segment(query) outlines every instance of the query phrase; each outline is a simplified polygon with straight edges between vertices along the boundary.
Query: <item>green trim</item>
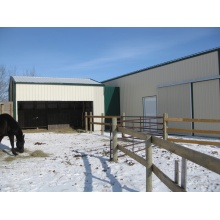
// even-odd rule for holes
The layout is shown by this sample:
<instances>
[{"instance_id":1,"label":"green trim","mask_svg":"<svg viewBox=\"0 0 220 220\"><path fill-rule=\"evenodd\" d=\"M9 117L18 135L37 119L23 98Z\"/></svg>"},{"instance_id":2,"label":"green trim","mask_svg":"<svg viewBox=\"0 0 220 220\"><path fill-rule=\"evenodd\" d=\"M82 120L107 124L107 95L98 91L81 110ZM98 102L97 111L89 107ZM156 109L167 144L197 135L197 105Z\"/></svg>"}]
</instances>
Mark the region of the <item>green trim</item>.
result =
<instances>
[{"instance_id":1,"label":"green trim","mask_svg":"<svg viewBox=\"0 0 220 220\"><path fill-rule=\"evenodd\" d=\"M106 87L105 85L104 92L104 103L105 115L108 116L116 116L120 115L120 88L118 87Z\"/></svg>"},{"instance_id":2,"label":"green trim","mask_svg":"<svg viewBox=\"0 0 220 220\"><path fill-rule=\"evenodd\" d=\"M145 71L153 69L167 65L177 62L185 60L196 57L198 56L207 54L213 52L218 51L218 53L220 53L219 50L220 52L220 47L212 49L202 52L187 56L181 58L166 62L156 65L146 68L145 68L126 74L113 78L103 81L100 83L105 83L110 81L118 79L132 75Z\"/></svg>"}]
</instances>

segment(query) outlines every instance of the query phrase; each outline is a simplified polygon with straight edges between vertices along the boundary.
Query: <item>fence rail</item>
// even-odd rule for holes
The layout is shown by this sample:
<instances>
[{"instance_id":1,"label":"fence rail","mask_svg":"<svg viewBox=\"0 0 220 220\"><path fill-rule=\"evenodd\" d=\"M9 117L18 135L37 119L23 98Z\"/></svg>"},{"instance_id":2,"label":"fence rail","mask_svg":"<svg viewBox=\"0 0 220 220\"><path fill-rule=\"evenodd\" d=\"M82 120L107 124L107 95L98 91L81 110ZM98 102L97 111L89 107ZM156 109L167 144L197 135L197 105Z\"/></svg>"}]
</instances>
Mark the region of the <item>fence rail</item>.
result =
<instances>
[{"instance_id":1,"label":"fence rail","mask_svg":"<svg viewBox=\"0 0 220 220\"><path fill-rule=\"evenodd\" d=\"M164 126L163 117L161 116L126 116L123 112L123 116L104 116L104 114L100 115L102 116L93 115L90 112L90 116L86 111L85 118L85 131L92 131L92 126L95 125L100 125L101 127L101 132L103 135L104 131L104 127L109 125L109 129L111 132L112 128L112 118L116 118L118 126L126 127L127 128L131 128L138 131L150 134L158 135L163 136L163 129L164 131L163 124ZM101 119L101 123L99 120L99 122L95 121L95 119ZM106 119L109 122L105 122Z\"/></svg>"},{"instance_id":2,"label":"fence rail","mask_svg":"<svg viewBox=\"0 0 220 220\"><path fill-rule=\"evenodd\" d=\"M152 139L152 143L153 143L160 147L165 149L182 157L208 169L219 174L220 174L220 159L217 158L200 152L192 149L187 148L175 143L172 143L166 140L160 139L156 137L153 136Z\"/></svg>"},{"instance_id":3,"label":"fence rail","mask_svg":"<svg viewBox=\"0 0 220 220\"><path fill-rule=\"evenodd\" d=\"M200 119L178 118L169 118L167 114L162 117L152 118L154 117L148 118L153 123L148 125L144 124L147 120L147 118L134 116L114 116L94 116L90 115L85 118L89 119L90 131L91 129L91 125L98 124L102 126L102 134L104 131L104 125L111 125L112 139L110 140L110 144L113 154L112 158L116 163L118 160L118 149L126 155L127 155L146 167L146 191L152 191L152 172L171 190L177 192L185 192L186 190L187 160L189 160L218 174L220 174L220 159L185 147L173 142L182 142L189 143L206 144L220 146L220 142L191 140L168 138L168 132L194 133L211 134L220 134L220 131L191 129L169 128L168 126L168 122L191 122L214 123L220 123L220 120L216 119ZM152 161L152 144L169 151L181 157L182 157L181 176L181 185L179 185L179 162L175 160L174 180L173 180L160 170ZM126 134L133 138L143 140L145 144L145 155L146 159L136 154L137 151L131 151L125 147L132 145L123 146L118 143L117 132L121 132L122 136ZM155 130L157 135L150 134L147 129L153 127L154 125L160 128ZM112 121L108 123L103 122L105 118L112 119ZM101 118L102 122L94 122L94 118ZM159 138L162 132L163 139ZM114 143L111 145L111 141Z\"/></svg>"},{"instance_id":4,"label":"fence rail","mask_svg":"<svg viewBox=\"0 0 220 220\"><path fill-rule=\"evenodd\" d=\"M152 177L148 174L152 172L171 190L177 192L186 192L186 177L183 176L186 175L186 160L189 160L214 172L220 175L220 159L208 155L182 146L178 144L167 141L154 136L149 136L151 135L141 133L133 130L120 127L117 128L116 123L113 129L116 130L113 136L114 145L114 153L113 158L116 163L118 159L117 154L117 150L120 150L141 164L146 167L146 191L152 191ZM178 185L178 180L173 180L160 170L156 165L152 163L152 153L151 144L154 144L158 146L182 157L183 159L184 165L182 169L182 177L181 186ZM117 144L117 131L134 136L146 141L146 159L141 157L122 146ZM175 172L174 176L176 176L176 168L178 171L178 166L175 166Z\"/></svg>"},{"instance_id":5,"label":"fence rail","mask_svg":"<svg viewBox=\"0 0 220 220\"><path fill-rule=\"evenodd\" d=\"M168 138L168 134L175 133L184 134L182 133L197 134L212 135L220 135L220 131L219 130L215 130L195 129L191 129L173 128L169 128L168 123L169 122L180 122L203 123L220 123L220 119L211 119L185 118L170 118L169 119L168 114L165 113L164 116L164 139L174 142L187 143L198 144L205 145L209 145L220 146L220 142L218 141L215 142L211 141L210 141L190 140L174 138Z\"/></svg>"},{"instance_id":6,"label":"fence rail","mask_svg":"<svg viewBox=\"0 0 220 220\"><path fill-rule=\"evenodd\" d=\"M117 122L118 126L122 126L122 127L131 129L136 130L140 132L147 133L156 136L162 136L166 140L179 143L188 143L205 145L209 145L220 146L220 141L212 142L214 141L205 141L197 140L183 139L168 137L169 135L174 133L183 134L189 133L189 135L195 134L210 135L220 135L220 130L214 130L196 129L170 128L168 125L169 122L180 122L187 123L185 122L198 123L220 123L220 119L209 119L175 118L169 118L167 113L162 116L150 116L152 117L146 116L126 116L123 112L123 116L104 116L104 113L100 116L94 116L91 112L89 116L86 112L85 119L86 123L85 124L85 128L86 132L88 131L90 126L90 131L92 131L92 126L96 124L101 126L101 133L104 134L105 126L109 126L111 133L112 121L113 117L117 118ZM101 122L95 122L94 119L101 119ZM109 122L105 122L105 119L109 120Z\"/></svg>"},{"instance_id":7,"label":"fence rail","mask_svg":"<svg viewBox=\"0 0 220 220\"><path fill-rule=\"evenodd\" d=\"M152 141L152 136L135 131L130 129L119 127L118 126L118 131L130 135L134 136L141 139L141 140L145 140L146 159L125 148L124 146L117 144L117 149L121 151L135 160L141 164L146 167L146 191L148 192L152 191L152 172L166 185L173 191L178 192L185 192L184 188L179 186L176 182L171 179L159 169L156 165L152 163L152 145L151 147ZM116 158L115 162L117 162L117 156L113 156L113 158Z\"/></svg>"},{"instance_id":8,"label":"fence rail","mask_svg":"<svg viewBox=\"0 0 220 220\"><path fill-rule=\"evenodd\" d=\"M220 119L199 119L193 118L195 119L189 118L170 118L166 117L165 120L165 121L176 122L197 122L212 123L220 123Z\"/></svg>"}]
</instances>

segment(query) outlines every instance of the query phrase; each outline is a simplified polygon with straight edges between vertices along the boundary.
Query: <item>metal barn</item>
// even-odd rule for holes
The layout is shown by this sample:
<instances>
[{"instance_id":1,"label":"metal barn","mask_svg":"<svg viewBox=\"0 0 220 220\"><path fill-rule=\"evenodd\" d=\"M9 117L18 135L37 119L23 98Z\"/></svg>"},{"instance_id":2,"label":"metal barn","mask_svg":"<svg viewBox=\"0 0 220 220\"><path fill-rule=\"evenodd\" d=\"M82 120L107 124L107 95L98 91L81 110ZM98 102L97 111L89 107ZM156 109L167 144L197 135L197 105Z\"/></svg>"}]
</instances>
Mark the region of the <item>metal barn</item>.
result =
<instances>
[{"instance_id":1,"label":"metal barn","mask_svg":"<svg viewBox=\"0 0 220 220\"><path fill-rule=\"evenodd\" d=\"M35 77L15 76L10 78L9 91L9 100L13 102L13 107L14 117L23 129L30 128L46 128L50 129L62 127L71 127L85 129L85 112L91 112L95 115L101 115L104 111L104 85L93 80L89 79L59 78ZM101 128L94 126L94 130Z\"/></svg>"},{"instance_id":2,"label":"metal barn","mask_svg":"<svg viewBox=\"0 0 220 220\"><path fill-rule=\"evenodd\" d=\"M101 82L108 86L120 87L120 105L121 115L124 111L128 115L136 116L139 115L150 116L161 115L166 112L171 117L199 118L216 119L220 118L220 64L220 48L216 48L211 50L210 50L161 64L137 71L111 79ZM182 126L182 128L192 128L199 129L204 125L197 123L183 123L174 127ZM213 129L220 129L218 125L210 124L209 126ZM168 125L172 128L172 122Z\"/></svg>"}]
</instances>

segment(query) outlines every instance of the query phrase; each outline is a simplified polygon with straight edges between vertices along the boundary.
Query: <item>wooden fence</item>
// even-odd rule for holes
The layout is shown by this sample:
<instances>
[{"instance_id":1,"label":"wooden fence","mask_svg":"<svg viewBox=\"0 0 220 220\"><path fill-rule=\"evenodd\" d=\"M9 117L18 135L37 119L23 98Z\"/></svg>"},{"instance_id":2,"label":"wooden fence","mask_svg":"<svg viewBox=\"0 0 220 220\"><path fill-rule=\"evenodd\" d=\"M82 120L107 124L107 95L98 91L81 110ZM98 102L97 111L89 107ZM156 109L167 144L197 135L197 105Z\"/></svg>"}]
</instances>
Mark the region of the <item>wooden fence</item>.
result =
<instances>
[{"instance_id":1,"label":"wooden fence","mask_svg":"<svg viewBox=\"0 0 220 220\"><path fill-rule=\"evenodd\" d=\"M201 140L172 138L167 136L175 133L185 136L188 132L190 137L193 134L202 134L203 136L212 135L220 135L220 130L206 130L192 129L170 128L168 125L169 122L179 122L184 123L188 122L193 123L220 123L220 119L208 119L174 118L169 118L167 112L162 116L149 117L137 116L126 116L124 112L122 116L104 116L104 113L100 116L95 116L90 113L90 116L86 111L85 118L85 131L88 132L93 130L92 125L97 124L101 126L101 133L104 134L105 126L110 126L110 131L112 124L112 118L117 117L117 124L127 128L131 128L134 130L150 134L156 136L162 136L166 140L179 143L188 143L205 145L209 145L220 146L220 141L203 141ZM101 118L101 122L95 122L95 119L99 119ZM109 119L111 121L105 124L105 119Z\"/></svg>"},{"instance_id":2,"label":"wooden fence","mask_svg":"<svg viewBox=\"0 0 220 220\"><path fill-rule=\"evenodd\" d=\"M146 191L151 193L152 189L152 172L171 190L177 192L186 192L186 175L187 165L186 161L189 160L214 172L220 175L220 159L202 153L182 146L178 144L170 142L171 141L161 139L157 137L146 134L129 129L117 126L117 119L113 118L112 124L113 140L113 160L118 163L118 150L123 152L141 164L146 167ZM178 174L179 170L178 163L175 162L174 181L170 178L157 167L152 161L152 144L153 144L159 147L167 150L182 157L181 187L179 185L179 181ZM122 146L117 143L117 132L121 132L125 134L131 135L145 141L146 159L138 155Z\"/></svg>"},{"instance_id":3,"label":"wooden fence","mask_svg":"<svg viewBox=\"0 0 220 220\"><path fill-rule=\"evenodd\" d=\"M93 127L92 126L96 124L101 126L101 133L104 134L104 132L105 126L109 126L111 132L112 128L112 120L113 118L117 118L117 124L123 127L130 128L134 130L139 131L145 133L163 136L164 132L164 120L163 122L164 117L162 116L126 116L124 112L122 116L104 116L104 113L100 116L94 116L90 111L89 115L86 111L85 116L85 130L86 132L90 131L90 133L93 129ZM95 119L101 119L101 122L96 122ZM104 122L107 121L109 122Z\"/></svg>"},{"instance_id":4,"label":"wooden fence","mask_svg":"<svg viewBox=\"0 0 220 220\"><path fill-rule=\"evenodd\" d=\"M187 139L180 139L168 138L168 134L173 133L180 133L178 134L188 133L191 135L196 133L197 134L202 134L203 136L210 135L220 135L220 131L214 130L208 130L202 129L204 130L194 129L189 129L173 128L169 128L168 123L169 122L179 122L186 123L184 122L199 123L220 123L220 119L203 119L179 118L170 118L169 119L168 114L164 114L164 139L167 140L174 142L190 143L194 144L209 145L220 146L220 142L216 141L217 142L209 141L204 141Z\"/></svg>"},{"instance_id":5,"label":"wooden fence","mask_svg":"<svg viewBox=\"0 0 220 220\"><path fill-rule=\"evenodd\" d=\"M0 114L6 113L11 115L12 117L13 115L13 102L0 102Z\"/></svg>"},{"instance_id":6,"label":"wooden fence","mask_svg":"<svg viewBox=\"0 0 220 220\"><path fill-rule=\"evenodd\" d=\"M112 118L117 118L117 122L119 126L120 125L124 126L124 124L120 122L122 121L124 116L104 116L104 114L103 114L100 116L96 116L92 115L92 113L91 111L89 115L86 111L85 113L85 131L88 132L88 131L92 132L93 130L93 125L100 125L101 127L101 132L102 136L104 133L104 129L106 125L111 127L112 126L112 122L108 122L109 123L105 123L104 120L107 119L111 119L111 121L112 121ZM101 122L97 122L93 121L96 119L101 119Z\"/></svg>"},{"instance_id":7,"label":"wooden fence","mask_svg":"<svg viewBox=\"0 0 220 220\"><path fill-rule=\"evenodd\" d=\"M200 141L190 140L176 139L168 138L168 132L183 132L209 134L219 134L219 131L202 130L188 129L177 129L168 127L168 122L193 122L220 123L220 120L208 119L197 119L175 118L169 118L167 114L164 114L163 119L163 125L159 132L156 136L145 132L142 126L136 127L131 127L127 128L124 123L129 122L125 120L125 114L122 116L104 116L102 113L102 116L93 116L90 112L90 115L85 115L86 121L86 131L88 131L88 125L90 125L90 131L92 131L92 124L98 124L102 126L101 131L102 135L104 132L104 126L109 124L112 128L112 152L113 156L112 157L113 161L118 162L118 150L129 156L141 164L146 167L146 191L148 192L152 191L152 172L172 191L179 192L186 192L187 176L187 159L214 172L220 175L220 159L185 147L180 145L172 142L179 142L216 145L220 145L220 142ZM174 176L174 180L173 180L160 170L152 161L152 144L169 151L181 157L182 157L181 176L181 181L179 184L179 163L176 159L175 163ZM118 144L118 138L117 136L118 132L122 132L122 136L126 134L144 141L145 145L145 159L142 157L129 150L124 146ZM106 124L103 120L106 118L112 119L112 122ZM101 122L94 122L94 118L101 118ZM163 139L159 138L162 132ZM161 124L159 122L159 127ZM111 155L111 149L110 152Z\"/></svg>"}]
</instances>

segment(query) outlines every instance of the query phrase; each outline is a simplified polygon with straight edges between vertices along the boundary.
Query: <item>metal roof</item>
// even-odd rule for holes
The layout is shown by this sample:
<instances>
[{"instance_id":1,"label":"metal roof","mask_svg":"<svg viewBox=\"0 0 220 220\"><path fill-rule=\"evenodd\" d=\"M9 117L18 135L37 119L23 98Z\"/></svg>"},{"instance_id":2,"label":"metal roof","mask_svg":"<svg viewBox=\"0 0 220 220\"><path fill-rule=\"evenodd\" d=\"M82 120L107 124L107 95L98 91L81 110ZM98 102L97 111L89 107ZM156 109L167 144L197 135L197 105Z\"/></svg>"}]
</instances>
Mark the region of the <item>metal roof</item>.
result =
<instances>
[{"instance_id":1,"label":"metal roof","mask_svg":"<svg viewBox=\"0 0 220 220\"><path fill-rule=\"evenodd\" d=\"M12 76L13 80L17 83L38 84L71 84L88 85L99 85L101 86L102 84L94 80L86 78L60 78L44 77L40 77L22 76Z\"/></svg>"},{"instance_id":2,"label":"metal roof","mask_svg":"<svg viewBox=\"0 0 220 220\"><path fill-rule=\"evenodd\" d=\"M216 47L218 48L215 48L201 52L197 53L187 56L177 59L166 62L156 65L145 68L135 71L131 72L127 74L120 75L120 76L109 79L102 81L102 83L104 83L114 80L125 77L136 74L136 73L140 73L140 72L156 68L170 64L184 60L192 58L198 56L202 55L216 51L218 51L220 54L220 47Z\"/></svg>"}]
</instances>

